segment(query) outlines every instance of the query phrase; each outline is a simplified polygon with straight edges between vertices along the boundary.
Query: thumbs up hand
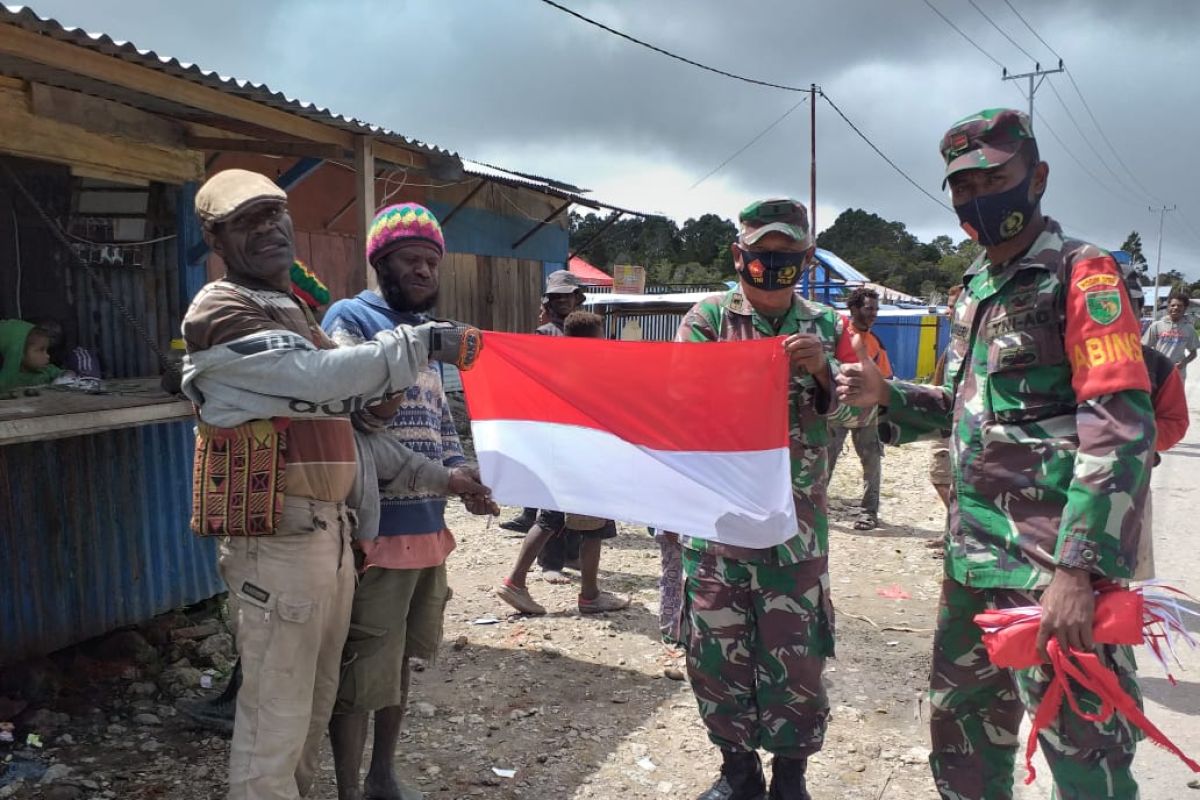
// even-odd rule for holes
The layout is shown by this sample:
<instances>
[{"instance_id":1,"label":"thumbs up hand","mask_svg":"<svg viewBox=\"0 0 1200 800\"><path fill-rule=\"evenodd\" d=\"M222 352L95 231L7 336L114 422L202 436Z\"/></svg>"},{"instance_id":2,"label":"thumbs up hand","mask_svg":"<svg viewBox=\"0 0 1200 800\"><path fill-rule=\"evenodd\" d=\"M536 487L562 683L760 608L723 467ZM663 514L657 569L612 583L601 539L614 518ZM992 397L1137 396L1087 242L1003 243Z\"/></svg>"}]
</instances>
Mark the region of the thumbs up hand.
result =
<instances>
[{"instance_id":1,"label":"thumbs up hand","mask_svg":"<svg viewBox=\"0 0 1200 800\"><path fill-rule=\"evenodd\" d=\"M848 405L861 408L887 404L889 392L888 383L867 351L865 339L859 331L853 331L851 339L851 343L858 360L857 363L843 363L836 378L838 399Z\"/></svg>"}]
</instances>

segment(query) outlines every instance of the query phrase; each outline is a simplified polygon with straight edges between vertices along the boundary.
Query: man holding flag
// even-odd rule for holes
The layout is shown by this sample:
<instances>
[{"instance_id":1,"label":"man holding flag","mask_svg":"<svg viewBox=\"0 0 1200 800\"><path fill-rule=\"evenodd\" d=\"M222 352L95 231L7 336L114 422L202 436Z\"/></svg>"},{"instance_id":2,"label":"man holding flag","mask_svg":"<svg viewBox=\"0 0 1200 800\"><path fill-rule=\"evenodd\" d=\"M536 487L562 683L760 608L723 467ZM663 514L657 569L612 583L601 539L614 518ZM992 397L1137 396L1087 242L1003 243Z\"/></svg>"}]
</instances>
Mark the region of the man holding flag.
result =
<instances>
[{"instance_id":1,"label":"man holding flag","mask_svg":"<svg viewBox=\"0 0 1200 800\"><path fill-rule=\"evenodd\" d=\"M1139 341L1139 325L1117 265L1107 251L1065 236L1060 225L1040 211L1050 168L1040 158L1028 115L1012 109L988 109L959 121L943 136L941 148L950 195L963 228L985 249L963 278L964 289L953 307L951 340L941 387L886 381L870 360L843 366L837 393L849 404L883 407L879 435L891 445L949 434L952 476L949 531L931 674L931 768L942 798L1010 798L1022 707L1034 715L1052 683L1046 643L1055 638L1062 651L1094 652L1132 698L1139 697L1131 648L1093 644L1094 586L1101 581L1129 579L1136 566L1155 432L1149 380ZM1079 691L1079 706L1064 707L1039 735L1061 799L1138 797L1131 769L1138 732L1123 715L1092 722L1102 703L1092 692ZM1037 647L1043 664L1034 669L1002 670L991 664L974 618L980 612L1041 605Z\"/></svg>"},{"instance_id":2,"label":"man holding flag","mask_svg":"<svg viewBox=\"0 0 1200 800\"><path fill-rule=\"evenodd\" d=\"M685 586L682 639L688 651L688 674L711 740L721 748L724 763L717 781L698 800L759 800L767 792L758 748L774 754L771 800L807 800L806 759L822 748L829 708L821 677L825 660L834 653L834 625L827 565L828 540L826 506L828 422L833 416L843 420L861 413L838 403L834 391L835 346L843 337L844 320L831 308L805 300L795 292L795 284L811 260L815 246L805 207L795 200L777 199L753 203L740 213L740 233L732 249L740 286L699 302L686 316L676 337L679 342L720 342L780 338L790 362L789 414L791 475L761 475L760 481L790 481L799 529L779 546L757 549L686 536L682 537ZM751 374L736 379L755 381Z\"/></svg>"}]
</instances>

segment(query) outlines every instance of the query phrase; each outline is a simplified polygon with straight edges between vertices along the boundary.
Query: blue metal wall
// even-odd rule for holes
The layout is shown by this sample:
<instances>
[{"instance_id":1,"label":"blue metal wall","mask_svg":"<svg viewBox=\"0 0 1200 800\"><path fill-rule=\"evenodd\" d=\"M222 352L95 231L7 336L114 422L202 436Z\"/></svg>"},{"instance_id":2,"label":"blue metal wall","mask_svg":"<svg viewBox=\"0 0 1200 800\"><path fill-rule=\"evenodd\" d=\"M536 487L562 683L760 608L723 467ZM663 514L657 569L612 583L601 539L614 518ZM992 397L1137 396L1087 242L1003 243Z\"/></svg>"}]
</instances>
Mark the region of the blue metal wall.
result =
<instances>
[{"instance_id":1,"label":"blue metal wall","mask_svg":"<svg viewBox=\"0 0 1200 800\"><path fill-rule=\"evenodd\" d=\"M162 423L40 442L0 446L0 664L51 651L125 625L140 622L172 608L197 602L225 590L216 569L215 541L196 539L188 530L194 436L191 422ZM202 241L193 206L196 187L193 182L175 190L165 186L163 198L174 210L176 240L155 246L149 266L139 274L109 275L113 293L138 316L163 350L171 338L178 337L182 311L205 280ZM158 363L105 298L84 296L77 303L110 374L143 376L158 374Z\"/></svg>"},{"instance_id":2,"label":"blue metal wall","mask_svg":"<svg viewBox=\"0 0 1200 800\"><path fill-rule=\"evenodd\" d=\"M928 379L932 373L932 368L925 370L920 369L923 328L937 326L937 332L931 336L926 336L924 346L930 347L930 353L925 354L927 364L933 364L944 347L948 333L948 326L945 316L914 315L910 316L880 316L872 329L886 348L895 376L903 380Z\"/></svg>"},{"instance_id":3,"label":"blue metal wall","mask_svg":"<svg viewBox=\"0 0 1200 800\"><path fill-rule=\"evenodd\" d=\"M515 249L511 246L537 224L524 216L498 214L483 208L464 207L443 227L448 252L533 260L560 264L566 261L569 247L569 235L567 231L553 223L546 225ZM440 219L449 214L453 206L447 203L429 200L425 204Z\"/></svg>"},{"instance_id":4,"label":"blue metal wall","mask_svg":"<svg viewBox=\"0 0 1200 800\"><path fill-rule=\"evenodd\" d=\"M193 427L189 421L122 429L84 436L0 447L0 664L47 652L216 594L224 589L216 570L214 540L199 540L189 532Z\"/></svg>"}]
</instances>

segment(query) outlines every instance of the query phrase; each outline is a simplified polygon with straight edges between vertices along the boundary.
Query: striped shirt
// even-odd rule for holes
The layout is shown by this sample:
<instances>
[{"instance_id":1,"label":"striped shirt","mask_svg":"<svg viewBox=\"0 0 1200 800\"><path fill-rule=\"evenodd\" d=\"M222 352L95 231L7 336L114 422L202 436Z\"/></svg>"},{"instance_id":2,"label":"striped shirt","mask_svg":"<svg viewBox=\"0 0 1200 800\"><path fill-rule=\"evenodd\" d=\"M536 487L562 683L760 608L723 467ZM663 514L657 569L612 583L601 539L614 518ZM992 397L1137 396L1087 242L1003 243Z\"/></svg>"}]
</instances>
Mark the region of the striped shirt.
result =
<instances>
[{"instance_id":1,"label":"striped shirt","mask_svg":"<svg viewBox=\"0 0 1200 800\"><path fill-rule=\"evenodd\" d=\"M368 558L368 565L396 569L417 569L442 564L454 547L453 537L445 527L444 515L447 502L445 497L426 493L396 494L385 491L381 491L379 537L375 541L358 543ZM400 406L388 425L390 434L413 451L449 467L463 466L466 461L443 389L441 374L437 365L430 363L420 374L416 384L404 390ZM367 290L351 299L338 301L329 308L323 320L323 328L338 345L353 345L372 338L376 333L404 324L415 325L427 321L422 315L394 311L378 293Z\"/></svg>"}]
</instances>

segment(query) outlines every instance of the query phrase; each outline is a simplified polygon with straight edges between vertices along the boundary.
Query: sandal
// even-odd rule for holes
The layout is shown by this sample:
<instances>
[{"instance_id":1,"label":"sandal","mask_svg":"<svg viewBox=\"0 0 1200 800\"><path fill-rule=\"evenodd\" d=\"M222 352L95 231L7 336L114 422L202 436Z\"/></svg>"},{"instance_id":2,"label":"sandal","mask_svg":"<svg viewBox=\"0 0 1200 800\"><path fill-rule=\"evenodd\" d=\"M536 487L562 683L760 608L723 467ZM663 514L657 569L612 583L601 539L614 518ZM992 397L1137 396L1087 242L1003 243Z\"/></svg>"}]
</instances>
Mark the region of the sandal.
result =
<instances>
[{"instance_id":1,"label":"sandal","mask_svg":"<svg viewBox=\"0 0 1200 800\"><path fill-rule=\"evenodd\" d=\"M496 591L496 596L521 613L532 615L543 615L547 610L532 598L527 588L523 587L517 587L506 580Z\"/></svg>"},{"instance_id":2,"label":"sandal","mask_svg":"<svg viewBox=\"0 0 1200 800\"><path fill-rule=\"evenodd\" d=\"M862 512L855 521L853 526L855 530L865 531L875 529L879 527L878 517L874 514L869 512Z\"/></svg>"},{"instance_id":3,"label":"sandal","mask_svg":"<svg viewBox=\"0 0 1200 800\"><path fill-rule=\"evenodd\" d=\"M581 596L578 599L578 609L581 614L597 614L621 610L627 608L630 604L630 600L602 590L595 598L588 600Z\"/></svg>"}]
</instances>

